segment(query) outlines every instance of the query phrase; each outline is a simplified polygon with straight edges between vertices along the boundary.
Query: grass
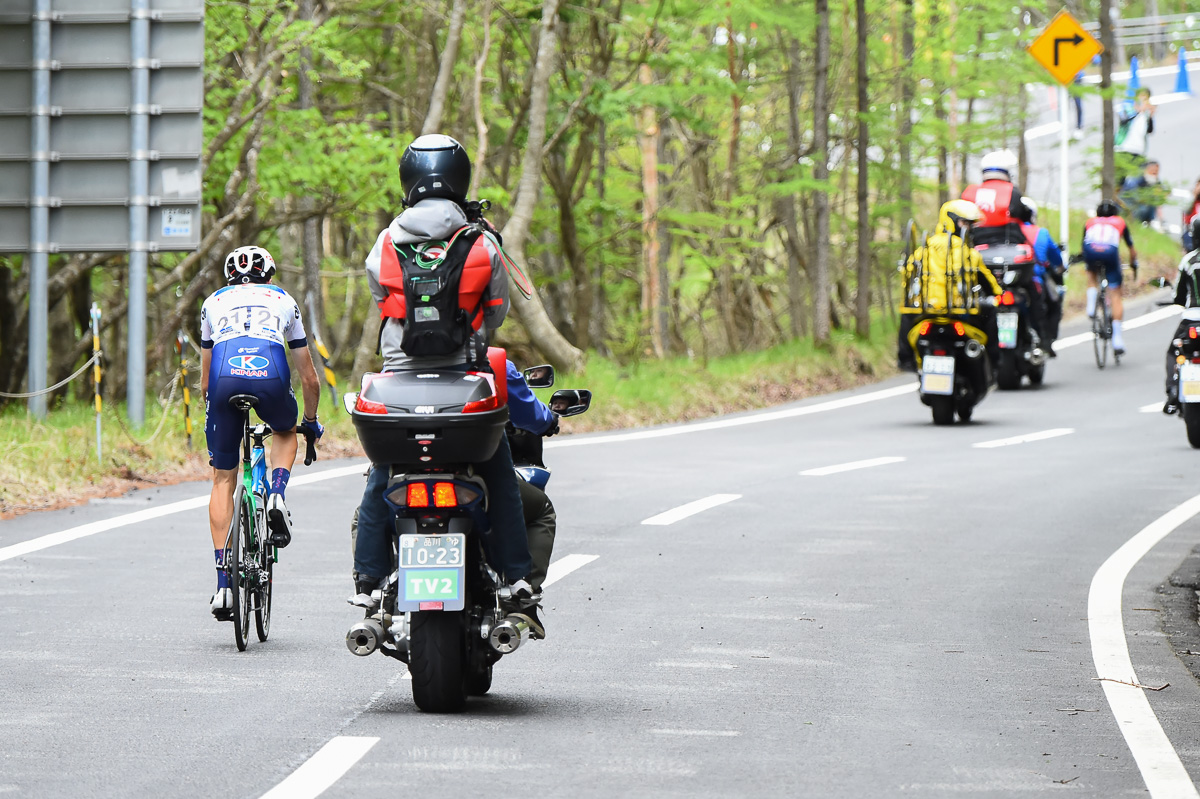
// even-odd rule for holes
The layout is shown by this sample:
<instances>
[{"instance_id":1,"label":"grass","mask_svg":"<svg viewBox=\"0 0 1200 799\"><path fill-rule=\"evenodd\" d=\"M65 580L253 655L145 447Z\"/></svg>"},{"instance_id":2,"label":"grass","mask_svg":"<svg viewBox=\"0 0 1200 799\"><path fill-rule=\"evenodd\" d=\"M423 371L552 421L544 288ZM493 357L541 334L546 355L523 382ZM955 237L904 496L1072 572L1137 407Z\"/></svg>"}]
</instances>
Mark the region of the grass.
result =
<instances>
[{"instance_id":1,"label":"grass","mask_svg":"<svg viewBox=\"0 0 1200 799\"><path fill-rule=\"evenodd\" d=\"M622 366L594 355L580 374L559 376L556 387L587 388L593 392L593 407L587 414L562 423L565 433L665 423L763 407L867 383L894 374L894 325L877 319L870 341L862 341L846 331L835 331L829 348L817 348L807 339L756 352L722 357L707 362L681 357ZM143 431L129 431L123 423L124 404L106 403L102 417L102 460L96 456L95 417L91 404L67 402L51 411L45 420L36 420L17 403L0 410L0 449L8 456L0 462L0 518L42 509L61 507L96 497L116 495L135 487L209 478L204 436L204 409L192 393L193 446L187 448L181 402L177 398L157 434L163 407L151 397L147 403L147 423ZM328 391L322 396L321 419L327 430L318 450L322 459L362 454L351 421L340 405L330 408ZM546 400L553 390L537 392Z\"/></svg>"}]
</instances>

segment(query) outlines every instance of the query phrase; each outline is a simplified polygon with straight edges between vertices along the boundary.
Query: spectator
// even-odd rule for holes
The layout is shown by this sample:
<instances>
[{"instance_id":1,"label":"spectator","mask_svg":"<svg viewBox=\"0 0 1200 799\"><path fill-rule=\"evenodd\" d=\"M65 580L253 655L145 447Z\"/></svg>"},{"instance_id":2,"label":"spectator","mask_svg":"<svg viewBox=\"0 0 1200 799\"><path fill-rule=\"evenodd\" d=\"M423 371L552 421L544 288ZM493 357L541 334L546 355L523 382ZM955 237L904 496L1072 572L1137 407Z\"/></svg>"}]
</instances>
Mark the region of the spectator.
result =
<instances>
[{"instance_id":1,"label":"spectator","mask_svg":"<svg viewBox=\"0 0 1200 799\"><path fill-rule=\"evenodd\" d=\"M1075 107L1076 117L1075 129L1072 134L1073 139L1080 139L1084 125L1082 94L1082 82L1085 74L1083 70L1080 70L1073 80L1074 87L1071 91L1072 100Z\"/></svg>"},{"instance_id":2,"label":"spectator","mask_svg":"<svg viewBox=\"0 0 1200 799\"><path fill-rule=\"evenodd\" d=\"M1145 162L1142 176L1135 178L1128 178L1123 185L1122 198L1126 205L1134 209L1133 218L1147 226L1159 219L1159 208L1165 199L1165 191L1159 181L1159 165L1157 161L1150 160Z\"/></svg>"},{"instance_id":3,"label":"spectator","mask_svg":"<svg viewBox=\"0 0 1200 799\"><path fill-rule=\"evenodd\" d=\"M1138 89L1133 104L1126 102L1122 107L1119 114L1119 127L1114 138L1114 149L1117 154L1117 184L1123 185L1126 178L1138 171L1145 165L1149 135L1155 131L1153 118L1156 107L1150 102L1150 90L1145 87Z\"/></svg>"}]
</instances>

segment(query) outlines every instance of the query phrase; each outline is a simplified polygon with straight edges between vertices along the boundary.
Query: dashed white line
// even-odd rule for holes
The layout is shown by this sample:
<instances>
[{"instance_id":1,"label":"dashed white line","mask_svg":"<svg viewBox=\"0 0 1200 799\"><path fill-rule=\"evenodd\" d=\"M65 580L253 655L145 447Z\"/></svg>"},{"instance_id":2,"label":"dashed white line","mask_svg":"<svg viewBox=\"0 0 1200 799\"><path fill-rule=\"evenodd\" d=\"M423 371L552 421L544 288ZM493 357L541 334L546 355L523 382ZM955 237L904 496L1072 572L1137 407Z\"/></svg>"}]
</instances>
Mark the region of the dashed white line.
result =
<instances>
[{"instance_id":1,"label":"dashed white line","mask_svg":"<svg viewBox=\"0 0 1200 799\"><path fill-rule=\"evenodd\" d=\"M1161 412L1163 405L1160 401L1142 406L1137 410L1141 413L1150 413Z\"/></svg>"},{"instance_id":2,"label":"dashed white line","mask_svg":"<svg viewBox=\"0 0 1200 799\"><path fill-rule=\"evenodd\" d=\"M293 773L261 797L261 799L314 799L328 789L364 756L381 738L375 737L336 736L327 743Z\"/></svg>"},{"instance_id":3,"label":"dashed white line","mask_svg":"<svg viewBox=\"0 0 1200 799\"><path fill-rule=\"evenodd\" d=\"M1097 674L1118 726L1138 766L1152 799L1183 797L1194 799L1200 795L1153 711L1143 689L1122 683L1138 683L1130 657L1122 616L1122 597L1124 581L1132 568L1161 540L1200 512L1200 494L1160 517L1142 530L1109 557L1093 577L1088 598L1088 624Z\"/></svg>"},{"instance_id":4,"label":"dashed white line","mask_svg":"<svg viewBox=\"0 0 1200 799\"><path fill-rule=\"evenodd\" d=\"M572 572L598 559L598 555L574 554L569 554L550 564L547 571L547 576L542 584L544 588L549 586L565 577Z\"/></svg>"},{"instance_id":5,"label":"dashed white line","mask_svg":"<svg viewBox=\"0 0 1200 799\"><path fill-rule=\"evenodd\" d=\"M810 469L799 472L803 476L824 476L861 469L903 462L907 458L896 456L888 456L851 462L835 465Z\"/></svg>"},{"instance_id":6,"label":"dashed white line","mask_svg":"<svg viewBox=\"0 0 1200 799\"><path fill-rule=\"evenodd\" d=\"M1138 317L1124 322L1123 329L1127 331L1158 322L1172 317L1180 313L1181 309L1177 306L1166 306ZM1086 343L1090 343L1093 339L1093 333L1089 331L1058 339L1053 343L1056 351Z\"/></svg>"},{"instance_id":7,"label":"dashed white line","mask_svg":"<svg viewBox=\"0 0 1200 799\"><path fill-rule=\"evenodd\" d=\"M971 446L977 448L996 448L1043 440L1068 435L1076 431L1072 428L1057 428L1006 438L976 443Z\"/></svg>"},{"instance_id":8,"label":"dashed white line","mask_svg":"<svg viewBox=\"0 0 1200 799\"><path fill-rule=\"evenodd\" d=\"M704 511L741 498L741 494L717 494L691 502L653 516L641 522L642 525L664 526L669 525Z\"/></svg>"}]
</instances>

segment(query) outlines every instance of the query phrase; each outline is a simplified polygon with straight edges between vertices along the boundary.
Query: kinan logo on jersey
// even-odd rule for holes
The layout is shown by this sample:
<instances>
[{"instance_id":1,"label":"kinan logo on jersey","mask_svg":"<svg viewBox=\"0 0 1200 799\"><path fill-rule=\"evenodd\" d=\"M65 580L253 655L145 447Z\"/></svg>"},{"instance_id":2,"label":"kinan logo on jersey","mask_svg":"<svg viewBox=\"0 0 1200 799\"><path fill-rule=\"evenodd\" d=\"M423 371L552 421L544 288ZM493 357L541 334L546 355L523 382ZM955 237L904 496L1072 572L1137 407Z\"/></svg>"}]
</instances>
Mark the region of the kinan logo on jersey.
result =
<instances>
[{"instance_id":1,"label":"kinan logo on jersey","mask_svg":"<svg viewBox=\"0 0 1200 799\"><path fill-rule=\"evenodd\" d=\"M230 367L230 374L234 376L251 377L268 377L267 368L270 364L270 360L264 356L243 354L227 359Z\"/></svg>"}]
</instances>

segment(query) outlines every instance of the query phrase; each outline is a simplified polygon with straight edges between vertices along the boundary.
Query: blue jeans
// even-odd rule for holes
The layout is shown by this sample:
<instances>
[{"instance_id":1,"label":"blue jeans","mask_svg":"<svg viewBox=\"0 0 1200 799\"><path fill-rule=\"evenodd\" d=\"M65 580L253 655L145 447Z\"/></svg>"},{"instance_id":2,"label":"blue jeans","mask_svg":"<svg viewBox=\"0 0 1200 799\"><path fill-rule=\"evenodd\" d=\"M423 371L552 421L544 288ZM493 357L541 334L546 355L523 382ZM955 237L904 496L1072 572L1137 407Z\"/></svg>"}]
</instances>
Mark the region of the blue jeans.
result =
<instances>
[{"instance_id":1,"label":"blue jeans","mask_svg":"<svg viewBox=\"0 0 1200 799\"><path fill-rule=\"evenodd\" d=\"M532 567L524 519L524 512L507 437L502 436L496 452L489 461L475 464L475 470L484 480L488 488L489 505L488 516L493 529L482 534L481 538L489 564L508 582L529 577ZM384 499L390 469L385 466L372 466L359 510L354 566L359 578L383 579L393 571L391 543L394 529L393 514Z\"/></svg>"}]
</instances>

